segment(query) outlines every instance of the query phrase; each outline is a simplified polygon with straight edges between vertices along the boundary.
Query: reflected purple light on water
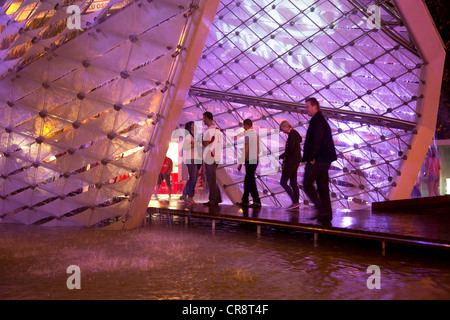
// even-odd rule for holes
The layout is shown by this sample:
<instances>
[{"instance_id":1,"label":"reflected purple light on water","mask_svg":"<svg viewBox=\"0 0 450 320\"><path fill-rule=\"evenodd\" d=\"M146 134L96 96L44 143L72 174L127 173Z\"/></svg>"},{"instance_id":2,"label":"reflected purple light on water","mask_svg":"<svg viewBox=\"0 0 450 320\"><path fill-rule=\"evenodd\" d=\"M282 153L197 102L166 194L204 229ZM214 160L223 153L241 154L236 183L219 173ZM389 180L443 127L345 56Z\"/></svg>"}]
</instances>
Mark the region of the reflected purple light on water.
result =
<instances>
[{"instance_id":1,"label":"reflected purple light on water","mask_svg":"<svg viewBox=\"0 0 450 320\"><path fill-rule=\"evenodd\" d=\"M289 235L264 229L261 238L233 224L217 224L213 235L208 224L194 222L195 227L188 228L180 221L174 220L171 226L161 223L154 223L149 227L129 232L118 232L65 228L50 228L0 225L0 299L249 299L450 299L450 270L447 256L395 252L392 248L386 258L380 255L378 244L374 247L367 243L342 241L332 238L321 237L318 247L314 247L311 237L303 234ZM69 265L78 265L81 271L81 290L69 290L66 286L67 275L66 270ZM381 290L369 290L366 286L367 276L366 269L371 265L378 265L381 270Z\"/></svg>"}]
</instances>

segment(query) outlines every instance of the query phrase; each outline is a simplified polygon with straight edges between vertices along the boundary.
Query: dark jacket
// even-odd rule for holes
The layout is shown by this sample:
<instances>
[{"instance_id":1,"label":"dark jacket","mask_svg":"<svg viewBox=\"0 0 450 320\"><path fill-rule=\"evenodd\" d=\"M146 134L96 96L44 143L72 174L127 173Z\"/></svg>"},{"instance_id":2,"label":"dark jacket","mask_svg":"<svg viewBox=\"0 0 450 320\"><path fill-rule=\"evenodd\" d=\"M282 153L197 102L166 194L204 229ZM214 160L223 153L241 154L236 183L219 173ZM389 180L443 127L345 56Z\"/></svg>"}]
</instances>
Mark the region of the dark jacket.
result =
<instances>
[{"instance_id":1,"label":"dark jacket","mask_svg":"<svg viewBox=\"0 0 450 320\"><path fill-rule=\"evenodd\" d=\"M320 111L311 118L307 132L304 145L304 149L303 162L309 162L314 160L314 158L316 162L325 162L330 163L338 159L337 158L335 147L334 143L332 138L331 129L328 123Z\"/></svg>"},{"instance_id":2,"label":"dark jacket","mask_svg":"<svg viewBox=\"0 0 450 320\"><path fill-rule=\"evenodd\" d=\"M302 139L300 135L296 130L292 129L288 134L288 138L286 142L286 147L285 151L281 156L280 154L280 159L282 159L286 162L301 162L301 149L300 144L302 141Z\"/></svg>"}]
</instances>

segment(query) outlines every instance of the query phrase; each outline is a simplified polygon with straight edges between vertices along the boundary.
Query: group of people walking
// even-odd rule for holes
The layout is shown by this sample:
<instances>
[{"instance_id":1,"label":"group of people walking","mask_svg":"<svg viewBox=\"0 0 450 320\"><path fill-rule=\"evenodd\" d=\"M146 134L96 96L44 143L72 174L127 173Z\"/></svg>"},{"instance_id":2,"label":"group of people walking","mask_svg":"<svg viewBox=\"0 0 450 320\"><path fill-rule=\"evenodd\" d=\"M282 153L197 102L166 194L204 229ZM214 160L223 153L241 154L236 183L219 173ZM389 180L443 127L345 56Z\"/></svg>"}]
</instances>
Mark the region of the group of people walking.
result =
<instances>
[{"instance_id":1,"label":"group of people walking","mask_svg":"<svg viewBox=\"0 0 450 320\"><path fill-rule=\"evenodd\" d=\"M332 138L330 126L321 112L319 102L314 98L308 98L305 105L306 112L311 118L305 139L304 148L302 157L301 147L302 137L292 126L288 121L282 121L280 125L280 131L288 135L284 152L279 158L283 160L280 184L290 197L292 204L286 209L291 210L297 209L300 205L299 200L300 196L297 178L297 172L301 162L305 162L305 170L303 182L303 190L317 209L315 215L311 218L323 222L329 222L332 218L332 211L329 193L329 180L328 171L332 162L337 159L335 148ZM244 189L242 200L237 205L256 208L261 207L261 201L258 193L255 175L259 160L259 138L255 130L251 119L245 119L243 123L245 142L241 160L237 169L241 171L243 163L245 167ZM203 115L203 122L208 128L202 138L202 145L205 149L204 154L204 168L209 191L209 201L203 204L209 206L216 206L222 202L221 193L216 181L216 170L221 156L216 153L214 148L209 147L214 143L221 143L221 133L219 129L214 123L213 114L206 111ZM195 187L201 164L194 161L195 143L194 144L195 128L194 122L190 121L185 126L189 138L184 140L183 150L188 151L191 161L186 161L189 177L180 199L191 205L196 204L193 198L195 194ZM251 195L253 203L248 200Z\"/></svg>"}]
</instances>

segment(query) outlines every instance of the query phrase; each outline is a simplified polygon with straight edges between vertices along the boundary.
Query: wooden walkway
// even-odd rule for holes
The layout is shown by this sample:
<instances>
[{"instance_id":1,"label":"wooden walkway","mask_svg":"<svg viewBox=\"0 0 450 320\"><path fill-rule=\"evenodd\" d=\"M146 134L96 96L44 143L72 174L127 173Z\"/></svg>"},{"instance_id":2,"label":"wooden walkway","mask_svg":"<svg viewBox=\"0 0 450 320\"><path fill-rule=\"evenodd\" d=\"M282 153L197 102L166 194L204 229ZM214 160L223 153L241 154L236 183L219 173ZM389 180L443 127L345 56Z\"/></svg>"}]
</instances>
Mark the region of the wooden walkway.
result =
<instances>
[{"instance_id":1,"label":"wooden walkway","mask_svg":"<svg viewBox=\"0 0 450 320\"><path fill-rule=\"evenodd\" d=\"M331 224L325 225L313 220L307 219L315 213L311 210L302 208L295 211L289 211L282 208L267 207L257 208L243 208L232 205L221 205L217 207L208 207L201 204L191 207L185 205L179 201L151 201L148 210L150 214L156 213L198 218L211 219L213 228L216 220L231 221L256 225L258 234L261 232L261 226L267 226L277 228L284 228L313 233L315 242L317 242L319 234L328 234L336 236L350 237L380 241L384 253L387 243L398 243L410 245L450 249L450 196L447 197L448 202L444 202L444 206L432 207L433 209L409 210L403 213L398 206L396 212L389 211L361 210L355 211L345 210L333 212L333 219Z\"/></svg>"}]
</instances>

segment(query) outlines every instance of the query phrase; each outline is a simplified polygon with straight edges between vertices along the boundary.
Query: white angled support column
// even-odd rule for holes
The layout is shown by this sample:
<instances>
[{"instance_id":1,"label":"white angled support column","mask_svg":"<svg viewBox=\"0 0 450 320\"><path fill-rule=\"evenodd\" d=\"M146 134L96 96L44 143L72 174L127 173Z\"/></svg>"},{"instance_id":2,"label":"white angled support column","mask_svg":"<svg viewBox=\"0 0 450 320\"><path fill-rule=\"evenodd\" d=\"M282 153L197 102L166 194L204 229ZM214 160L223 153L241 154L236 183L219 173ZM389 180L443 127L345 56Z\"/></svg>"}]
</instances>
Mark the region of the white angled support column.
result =
<instances>
[{"instance_id":1,"label":"white angled support column","mask_svg":"<svg viewBox=\"0 0 450 320\"><path fill-rule=\"evenodd\" d=\"M233 204L242 200L242 196L243 194L241 190L235 183L235 182L226 170L226 167L220 166L219 164L219 166L216 173L216 178L219 185L224 191Z\"/></svg>"},{"instance_id":2,"label":"white angled support column","mask_svg":"<svg viewBox=\"0 0 450 320\"><path fill-rule=\"evenodd\" d=\"M423 95L423 98L418 100L418 112L422 116L418 119L417 128L417 133L413 138L411 142L411 149L407 153L407 161L403 161L402 165L399 169L401 172L397 179L397 186L391 188L387 196L391 200L408 199L410 195L426 154L435 132L437 115L445 60L445 54L444 45L436 28L424 1L420 0L394 0L397 8L408 30L410 36L426 64L422 68L420 90L419 95Z\"/></svg>"},{"instance_id":3,"label":"white angled support column","mask_svg":"<svg viewBox=\"0 0 450 320\"><path fill-rule=\"evenodd\" d=\"M180 52L179 63L174 72L173 82L174 86L168 89L171 97L161 109L164 115L163 124L155 134L152 144L154 146L151 151L144 164L145 173L141 177L138 185L136 189L136 196L133 200L127 219L123 226L124 229L131 229L139 227L145 215L157 178L171 139L172 132L175 129L185 101L206 40L220 1L218 0L200 0L195 3L199 6L194 12L191 17L194 21L191 27L184 36L186 40L185 45L187 49Z\"/></svg>"}]
</instances>

